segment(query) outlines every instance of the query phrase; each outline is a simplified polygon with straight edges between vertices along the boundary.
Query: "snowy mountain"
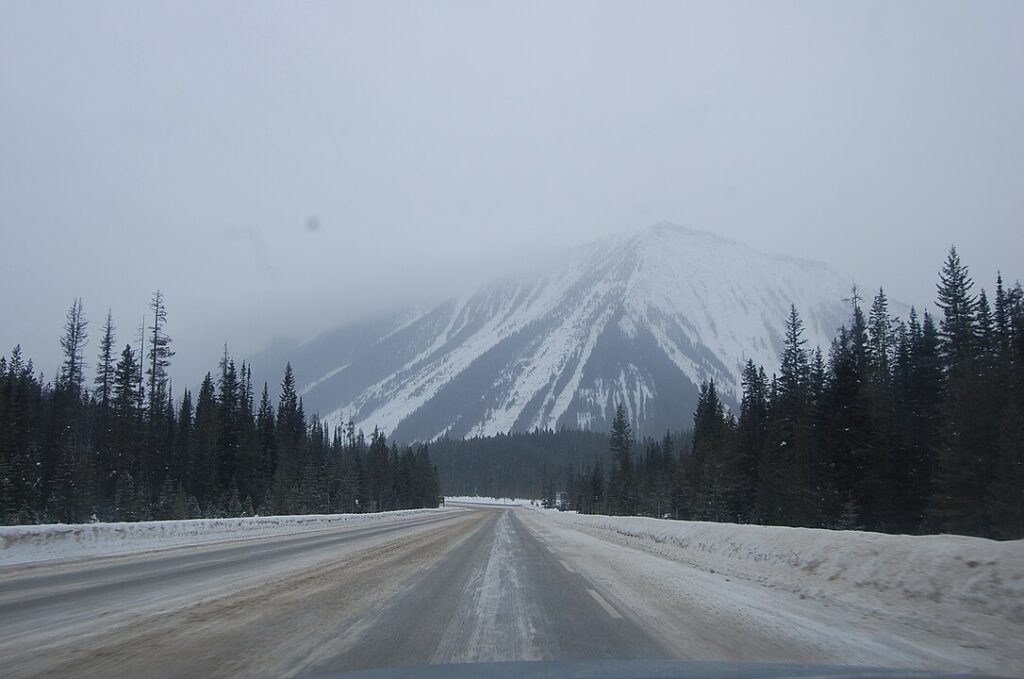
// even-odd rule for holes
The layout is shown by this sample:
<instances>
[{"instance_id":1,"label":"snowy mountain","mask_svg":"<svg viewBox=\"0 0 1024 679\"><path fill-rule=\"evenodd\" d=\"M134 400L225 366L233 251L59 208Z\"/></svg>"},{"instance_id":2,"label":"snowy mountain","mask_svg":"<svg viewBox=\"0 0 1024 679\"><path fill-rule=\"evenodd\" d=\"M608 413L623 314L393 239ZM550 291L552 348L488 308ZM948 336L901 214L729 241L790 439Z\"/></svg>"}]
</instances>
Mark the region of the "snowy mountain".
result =
<instances>
[{"instance_id":1,"label":"snowy mountain","mask_svg":"<svg viewBox=\"0 0 1024 679\"><path fill-rule=\"evenodd\" d=\"M777 367L789 305L795 303L802 317L809 347L826 346L845 317L849 283L822 264L763 254L743 245L707 233L663 223L641 232L600 241L573 251L530 276L501 280L423 312L392 315L341 328L308 341L289 352L308 412L320 412L333 422L351 418L363 428L381 427L400 440L429 440L440 436L461 437L549 427L607 428L617 402L624 402L639 433L656 434L688 425L700 382L713 377L727 402L735 403L739 395L739 374L748 358L771 371Z\"/></svg>"}]
</instances>

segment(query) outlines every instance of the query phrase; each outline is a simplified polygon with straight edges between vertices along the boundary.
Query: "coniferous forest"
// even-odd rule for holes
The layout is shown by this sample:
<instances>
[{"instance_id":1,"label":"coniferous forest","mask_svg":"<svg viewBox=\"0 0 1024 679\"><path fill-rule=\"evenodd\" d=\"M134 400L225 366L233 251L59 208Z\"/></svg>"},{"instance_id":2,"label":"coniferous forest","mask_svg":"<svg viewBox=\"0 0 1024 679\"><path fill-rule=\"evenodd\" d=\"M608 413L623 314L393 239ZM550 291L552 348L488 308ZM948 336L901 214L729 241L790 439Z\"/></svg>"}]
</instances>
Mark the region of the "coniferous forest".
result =
<instances>
[{"instance_id":1,"label":"coniferous forest","mask_svg":"<svg viewBox=\"0 0 1024 679\"><path fill-rule=\"evenodd\" d=\"M451 494L542 497L550 504L590 513L635 514L672 518L919 533L949 532L1008 539L1024 537L1024 291L997 278L993 297L975 289L967 268L952 249L939 275L936 316L911 308L906 319L892 316L884 290L879 290L868 307L854 289L848 320L826 350L806 347L797 308L791 309L779 371L746 364L738 413L728 411L713 382L703 383L691 430L635 442L627 413L620 407L610 436L578 431L542 431L433 443L434 466L425 446L400 448L376 430L367 438L351 424L331 430L319 418L306 416L289 366L276 405L263 384L257 397L248 364L237 366L226 351L216 372L205 377L196 395L187 390L176 401L166 374L172 355L162 294L153 295L149 329L119 350L109 313L102 328L93 365L87 366L87 324L80 300L70 306L61 343L65 359L55 380L46 384L18 348L0 360L0 512L4 522L120 520L382 510L436 505L440 484ZM681 428L690 414L680 413Z\"/></svg>"},{"instance_id":2,"label":"coniferous forest","mask_svg":"<svg viewBox=\"0 0 1024 679\"><path fill-rule=\"evenodd\" d=\"M60 342L64 358L56 379L46 383L18 347L0 360L0 521L7 524L104 520L123 521L311 513L364 512L437 506L439 491L437 473L425 447L400 449L376 429L368 439L351 424L331 430L317 416L306 417L289 364L284 373L279 400L272 404L266 383L257 393L248 364L237 365L225 349L217 371L206 375L196 395L187 389L175 399L167 371L174 353L167 329L167 311L160 291L153 295L147 326L132 342L119 341L112 317L107 313L91 366L88 351L89 328L81 299L70 306Z\"/></svg>"},{"instance_id":3,"label":"coniferous forest","mask_svg":"<svg viewBox=\"0 0 1024 679\"><path fill-rule=\"evenodd\" d=\"M992 299L984 289L976 292L968 271L952 248L938 280L937 317L911 309L907 319L892 318L884 290L878 290L865 316L859 294L853 292L848 323L839 330L827 352L806 347L797 309L791 309L780 369L769 377L764 368L748 362L742 377L742 397L737 414L727 412L712 381L703 384L688 441L667 434L663 440L634 443L626 413L620 406L612 429L607 475L601 461L565 480L567 506L588 513L639 514L687 519L916 533L945 532L1005 539L1024 538L1024 293L1019 282L1008 290L999 276ZM553 502L557 478L545 493Z\"/></svg>"}]
</instances>

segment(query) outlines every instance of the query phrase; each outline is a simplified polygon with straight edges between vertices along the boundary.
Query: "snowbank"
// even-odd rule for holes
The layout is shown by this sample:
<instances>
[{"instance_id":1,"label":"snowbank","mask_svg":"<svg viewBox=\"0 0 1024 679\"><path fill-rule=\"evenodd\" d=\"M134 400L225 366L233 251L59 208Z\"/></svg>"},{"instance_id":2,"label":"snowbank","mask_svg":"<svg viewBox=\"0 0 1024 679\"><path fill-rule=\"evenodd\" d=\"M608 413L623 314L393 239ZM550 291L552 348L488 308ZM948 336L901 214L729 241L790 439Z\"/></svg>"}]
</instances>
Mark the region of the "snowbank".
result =
<instances>
[{"instance_id":1,"label":"snowbank","mask_svg":"<svg viewBox=\"0 0 1024 679\"><path fill-rule=\"evenodd\" d=\"M359 514L307 515L112 523L68 524L49 524L0 527L0 566L52 559L116 555L172 547L210 543L227 540L265 537L373 522L387 522L417 514L447 511L442 508Z\"/></svg>"},{"instance_id":2,"label":"snowbank","mask_svg":"<svg viewBox=\"0 0 1024 679\"><path fill-rule=\"evenodd\" d=\"M651 518L594 516L544 511L544 518L565 527L638 549L712 573L719 573L788 591L807 598L865 608L899 610L911 617L947 616L946 621L959 620L965 623L973 616L995 616L1024 635L1024 540L1006 542L952 535L922 536L891 535L866 532L660 520Z\"/></svg>"},{"instance_id":3,"label":"snowbank","mask_svg":"<svg viewBox=\"0 0 1024 679\"><path fill-rule=\"evenodd\" d=\"M533 501L527 499L515 498L517 499L470 496L446 496L445 503L470 504L499 505L516 506L521 506L530 505Z\"/></svg>"}]
</instances>

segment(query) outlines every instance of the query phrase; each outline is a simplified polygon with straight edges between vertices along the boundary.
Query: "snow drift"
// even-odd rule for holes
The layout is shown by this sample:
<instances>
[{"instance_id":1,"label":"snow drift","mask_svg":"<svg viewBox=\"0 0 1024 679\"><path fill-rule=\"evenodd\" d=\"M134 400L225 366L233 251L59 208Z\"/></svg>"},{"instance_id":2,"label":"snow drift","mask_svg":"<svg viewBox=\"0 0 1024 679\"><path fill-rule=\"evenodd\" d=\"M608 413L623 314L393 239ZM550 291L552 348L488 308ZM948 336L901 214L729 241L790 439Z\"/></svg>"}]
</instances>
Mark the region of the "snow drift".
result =
<instances>
[{"instance_id":1,"label":"snow drift","mask_svg":"<svg viewBox=\"0 0 1024 679\"><path fill-rule=\"evenodd\" d=\"M531 504L532 500L520 498L502 498L475 496L446 496L445 501L451 504L469 504L499 506L521 506Z\"/></svg>"},{"instance_id":2,"label":"snow drift","mask_svg":"<svg viewBox=\"0 0 1024 679\"><path fill-rule=\"evenodd\" d=\"M0 527L0 566L52 559L108 556L181 546L206 544L230 540L265 537L319 530L341 526L390 521L416 514L449 511L439 508L359 514L306 515L111 523L69 524L48 524Z\"/></svg>"},{"instance_id":3,"label":"snow drift","mask_svg":"<svg viewBox=\"0 0 1024 679\"><path fill-rule=\"evenodd\" d=\"M891 535L867 532L661 520L651 518L594 516L545 512L552 521L569 528L661 556L705 571L753 581L765 586L786 590L805 598L861 607L894 610L921 621L937 616L967 624L975 616L1000 618L1008 635L1012 627L1024 639L1024 540L1006 542L952 535L919 536Z\"/></svg>"}]
</instances>

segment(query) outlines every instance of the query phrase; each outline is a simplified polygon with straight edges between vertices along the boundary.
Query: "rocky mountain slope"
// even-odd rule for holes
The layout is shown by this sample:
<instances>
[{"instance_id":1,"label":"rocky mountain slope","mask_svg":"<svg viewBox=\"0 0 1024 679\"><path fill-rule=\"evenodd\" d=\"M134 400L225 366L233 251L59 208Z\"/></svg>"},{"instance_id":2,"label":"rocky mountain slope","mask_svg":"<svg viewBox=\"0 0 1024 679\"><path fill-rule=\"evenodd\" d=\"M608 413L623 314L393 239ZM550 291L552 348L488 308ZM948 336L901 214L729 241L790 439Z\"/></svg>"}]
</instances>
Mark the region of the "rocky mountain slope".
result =
<instances>
[{"instance_id":1,"label":"rocky mountain slope","mask_svg":"<svg viewBox=\"0 0 1024 679\"><path fill-rule=\"evenodd\" d=\"M850 283L822 264L763 254L744 245L703 232L663 223L644 231L596 242L569 252L530 275L501 280L422 312L397 313L326 333L289 350L308 412L318 412L334 421L353 419L363 428L381 427L400 440L429 440L440 436L459 437L552 427L607 428L617 402L624 402L639 433L655 434L688 425L701 381L713 378L728 403L739 398L739 375L747 359L776 370L790 303L795 304L804 322L808 347L826 346L845 316Z\"/></svg>"}]
</instances>

